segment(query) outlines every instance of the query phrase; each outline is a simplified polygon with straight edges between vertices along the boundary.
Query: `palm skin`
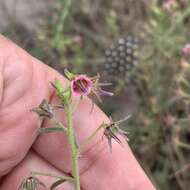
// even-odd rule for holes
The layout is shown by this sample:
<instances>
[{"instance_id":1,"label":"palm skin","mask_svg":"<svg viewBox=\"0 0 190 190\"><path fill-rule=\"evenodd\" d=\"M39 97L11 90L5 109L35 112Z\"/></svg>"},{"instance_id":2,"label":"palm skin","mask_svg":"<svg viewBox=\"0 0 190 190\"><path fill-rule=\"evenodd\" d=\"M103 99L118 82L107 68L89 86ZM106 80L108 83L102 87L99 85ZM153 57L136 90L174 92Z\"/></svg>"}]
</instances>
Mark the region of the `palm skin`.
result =
<instances>
[{"instance_id":1,"label":"palm skin","mask_svg":"<svg viewBox=\"0 0 190 190\"><path fill-rule=\"evenodd\" d=\"M51 86L50 82L57 78L63 82L66 80L55 71L29 55L20 48L5 38L0 35L0 129L0 189L3 190L17 189L23 179L30 175L30 171L39 171L47 173L51 173L60 175L69 174L71 171L71 167L69 155L69 151L67 141L63 133L56 133L46 134L39 136L37 135L38 121L37 115L29 111L38 105L44 98L56 105L53 87ZM106 141L102 139L102 132L100 132L93 141L83 152L79 160L81 179L81 186L83 190L151 190L155 189L135 159L130 149L125 142L124 148L117 143L113 143L113 150L111 154ZM93 113L89 114L91 109L91 100L85 99L79 104L74 116L74 125L77 137L79 143L83 142L102 122L109 121L107 117L98 107L94 106ZM65 183L56 189L69 190L75 189L71 183ZM55 179L48 177L39 177L40 180L49 186ZM64 123L64 114L58 111L57 115ZM49 123L45 122L42 127L48 127Z\"/></svg>"}]
</instances>

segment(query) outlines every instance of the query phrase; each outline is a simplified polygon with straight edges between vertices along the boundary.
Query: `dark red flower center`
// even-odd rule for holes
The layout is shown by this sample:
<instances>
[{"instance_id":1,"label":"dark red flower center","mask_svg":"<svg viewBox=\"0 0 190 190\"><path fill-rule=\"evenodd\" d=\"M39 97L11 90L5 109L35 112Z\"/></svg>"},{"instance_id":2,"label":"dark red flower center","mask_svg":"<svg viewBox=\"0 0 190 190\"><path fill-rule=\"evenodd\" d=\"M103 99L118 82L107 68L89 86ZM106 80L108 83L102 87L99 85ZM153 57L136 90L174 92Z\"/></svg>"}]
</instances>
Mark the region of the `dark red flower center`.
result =
<instances>
[{"instance_id":1,"label":"dark red flower center","mask_svg":"<svg viewBox=\"0 0 190 190\"><path fill-rule=\"evenodd\" d=\"M87 93L89 89L90 85L89 82L84 79L79 79L75 81L74 80L73 87L74 91L80 93Z\"/></svg>"}]
</instances>

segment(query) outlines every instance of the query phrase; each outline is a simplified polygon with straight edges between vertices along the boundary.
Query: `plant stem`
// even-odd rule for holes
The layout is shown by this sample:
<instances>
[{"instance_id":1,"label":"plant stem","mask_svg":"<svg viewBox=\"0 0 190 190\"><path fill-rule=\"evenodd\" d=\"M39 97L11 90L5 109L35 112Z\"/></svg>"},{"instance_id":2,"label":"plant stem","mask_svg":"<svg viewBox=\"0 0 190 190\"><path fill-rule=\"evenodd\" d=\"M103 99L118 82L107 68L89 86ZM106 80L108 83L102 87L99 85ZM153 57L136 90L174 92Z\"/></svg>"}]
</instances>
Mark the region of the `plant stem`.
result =
<instances>
[{"instance_id":1,"label":"plant stem","mask_svg":"<svg viewBox=\"0 0 190 190\"><path fill-rule=\"evenodd\" d=\"M163 40L167 40L165 39L168 38L169 34L170 36L171 34L176 28L183 20L188 14L189 16L190 10L190 8L188 8L178 17L177 17L174 23L170 29L164 34L166 35L163 35Z\"/></svg>"},{"instance_id":2,"label":"plant stem","mask_svg":"<svg viewBox=\"0 0 190 190\"><path fill-rule=\"evenodd\" d=\"M71 177L67 176L59 176L49 173L37 172L33 171L32 174L34 176L38 175L43 176L48 176L53 177L59 179L64 179L72 182L75 180Z\"/></svg>"},{"instance_id":3,"label":"plant stem","mask_svg":"<svg viewBox=\"0 0 190 190\"><path fill-rule=\"evenodd\" d=\"M185 143L178 140L176 140L176 145L180 147L185 149L190 150L190 145Z\"/></svg>"},{"instance_id":4,"label":"plant stem","mask_svg":"<svg viewBox=\"0 0 190 190\"><path fill-rule=\"evenodd\" d=\"M80 190L80 178L79 174L78 157L78 148L76 142L73 126L73 117L72 104L71 106L70 102L66 102L66 114L67 118L68 132L68 139L71 150L72 164L72 171L75 182L75 188L76 190Z\"/></svg>"},{"instance_id":5,"label":"plant stem","mask_svg":"<svg viewBox=\"0 0 190 190\"><path fill-rule=\"evenodd\" d=\"M64 10L62 10L59 21L56 28L55 27L55 31L54 42L53 40L54 45L57 44L60 39L60 37L62 34L64 29L65 21L67 18L71 8L72 4L72 0L66 0L66 2L64 4Z\"/></svg>"},{"instance_id":6,"label":"plant stem","mask_svg":"<svg viewBox=\"0 0 190 190\"><path fill-rule=\"evenodd\" d=\"M67 134L68 130L63 124L54 117L54 118L51 119L52 125L53 123L55 127L59 127L63 129L66 134Z\"/></svg>"}]
</instances>

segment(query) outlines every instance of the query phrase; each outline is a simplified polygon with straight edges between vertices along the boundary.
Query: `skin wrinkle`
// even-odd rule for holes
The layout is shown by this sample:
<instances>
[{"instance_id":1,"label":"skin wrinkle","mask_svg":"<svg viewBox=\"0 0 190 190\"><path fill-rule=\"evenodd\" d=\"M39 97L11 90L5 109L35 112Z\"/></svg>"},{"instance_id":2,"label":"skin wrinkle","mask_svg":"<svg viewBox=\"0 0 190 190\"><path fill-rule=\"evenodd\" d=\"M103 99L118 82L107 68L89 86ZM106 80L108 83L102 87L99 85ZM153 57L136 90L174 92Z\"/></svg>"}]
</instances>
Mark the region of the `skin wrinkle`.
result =
<instances>
[{"instance_id":1,"label":"skin wrinkle","mask_svg":"<svg viewBox=\"0 0 190 190\"><path fill-rule=\"evenodd\" d=\"M46 159L43 158L45 157L43 157L33 148L32 147L32 152L34 152L40 159L45 160L43 161L47 163L51 166L49 167L52 167L59 171L59 172L63 172L65 176L67 176L72 177L71 173L63 171L60 171L59 168L58 168ZM56 174L54 173L52 172L52 174ZM34 169L33 171L35 171Z\"/></svg>"},{"instance_id":2,"label":"skin wrinkle","mask_svg":"<svg viewBox=\"0 0 190 190\"><path fill-rule=\"evenodd\" d=\"M7 165L6 164L8 165L6 170L3 172L1 173L7 173L12 168L11 165L13 164L10 164L14 161L15 163L15 159L17 156L18 158L18 153L13 154L15 153L11 151L12 153L7 155L10 155L5 157L7 158L3 158L2 155L0 159L1 164L4 163L3 165ZM0 83L1 81L0 87L1 89L0 93L1 97L1 102L2 100L1 104L3 101L3 97L4 99L3 95L4 95L2 90L3 88L3 84L5 82L3 75L2 69L4 71L6 69L5 66L5 62L8 58L7 56L6 59L3 59L3 63L1 67L1 73L0 77L2 77ZM1 116L0 120L2 118L2 114ZM3 108L1 105L1 109ZM19 155L20 157L22 154ZM1 123L2 125L2 120ZM2 84L2 80L3 82ZM7 151L7 148L6 149Z\"/></svg>"},{"instance_id":3,"label":"skin wrinkle","mask_svg":"<svg viewBox=\"0 0 190 190\"><path fill-rule=\"evenodd\" d=\"M22 152L22 154L20 154L17 148L15 151L12 151L12 147L15 147L11 145L14 143L9 143L11 147L10 146L10 151L7 151L9 156L5 156L8 154L1 154L5 157L3 158L1 155L1 164L5 165L3 166L7 165L7 169L5 172L1 172L3 173L7 173L6 171L8 171L12 168L12 164L13 165L11 160L17 160L17 164L19 163L26 154L28 151L30 147L26 148L25 147L25 152ZM22 93L16 101L12 100L15 102L13 103L9 102L8 106L10 103L12 108L14 108L15 103L17 105L20 100L22 102L21 105L24 105L25 109L24 110L25 115L28 115L27 110L29 110L29 106L26 105L26 98L29 94L30 90L28 89L31 88L31 85L26 85L27 88L24 89ZM8 124L7 121L9 121L9 118L10 114L14 114L14 111L11 111L15 109L10 109L11 108L6 105L6 109L4 109L5 112L2 114L1 112L1 119L3 115L4 120L6 120L6 125ZM32 118L24 117L23 113L19 115L21 116L19 119L17 114L17 119L18 120L21 125L21 120L25 123L31 123L30 120ZM31 75L29 80L32 85L33 82L33 64L28 64L32 66L29 68L31 72L30 73ZM4 127L5 130L11 130L12 132L12 128L9 127L9 128ZM6 113L6 110L10 110L10 111ZM7 144L6 146L6 150L8 150ZM21 131L22 133L23 128L23 126ZM35 139L36 138L33 138L33 142ZM31 136L36 136L35 134ZM16 151L18 153L13 153ZM9 88L10 88L10 86L6 87ZM20 75L17 77L21 77ZM11 124L8 125L11 126ZM28 130L27 128L26 130ZM21 59L22 61L22 58ZM2 122L1 123L2 125ZM6 141L6 138L5 139Z\"/></svg>"},{"instance_id":4,"label":"skin wrinkle","mask_svg":"<svg viewBox=\"0 0 190 190\"><path fill-rule=\"evenodd\" d=\"M14 142L14 140L11 140L15 138L15 135L13 130L12 129L8 131L7 130L7 135L9 135L11 137L9 141L7 141L6 137L4 138L5 139L1 138L1 145L7 145L4 147L6 147L4 150L2 146L1 151L5 151L6 153L2 156L0 157L0 161L5 160L10 161L8 160L13 160L13 158L17 157L19 151L16 148L16 152L12 150L15 150L12 147L12 146ZM15 149L15 146L14 147Z\"/></svg>"},{"instance_id":5,"label":"skin wrinkle","mask_svg":"<svg viewBox=\"0 0 190 190\"><path fill-rule=\"evenodd\" d=\"M132 167L131 166L138 162L135 161L137 160L133 160L129 158L132 157L132 154L126 155L122 155L121 153L127 151L125 150L130 150L126 143L122 145L124 145L124 150L117 142L113 141L113 151L110 155L110 153L109 149L107 149L106 156L102 154L98 156L100 157L97 161L81 178L82 182L85 182L83 181L89 174L93 179L94 177L93 186L90 182L92 190L101 189L110 190L114 189L123 189L123 187L128 187L127 190L135 190L144 189L142 190L154 189L153 187L151 188L147 182L146 178L142 178L141 176L142 172L136 173L136 171L137 170ZM90 189L89 183L84 183L85 190L86 189ZM99 176L99 180L100 178L101 180L104 175L104 180L98 181L97 177L96 176L98 172ZM139 186L137 186L137 184L134 179L138 179L138 182ZM121 160L118 160L120 157L121 154ZM101 164L101 167L96 167ZM144 188L142 188L143 183L144 184ZM125 175L127 171L128 175ZM111 168L110 166L111 163Z\"/></svg>"},{"instance_id":6,"label":"skin wrinkle","mask_svg":"<svg viewBox=\"0 0 190 190\"><path fill-rule=\"evenodd\" d=\"M0 106L1 106L3 94L3 89L4 85L3 82L4 84L2 74L0 71Z\"/></svg>"},{"instance_id":7,"label":"skin wrinkle","mask_svg":"<svg viewBox=\"0 0 190 190\"><path fill-rule=\"evenodd\" d=\"M84 158L84 160L86 156L88 158L87 165L84 165L83 168L80 168L80 174L82 175L86 172L91 168L92 168L95 163L97 162L100 157L100 154L103 154L107 148L105 145L101 146L103 143L101 139L97 142L97 143L91 146L83 153L82 152L81 158ZM100 146L102 147L99 147ZM79 160L80 162L80 159Z\"/></svg>"},{"instance_id":8,"label":"skin wrinkle","mask_svg":"<svg viewBox=\"0 0 190 190\"><path fill-rule=\"evenodd\" d=\"M15 141L11 142L9 141L9 146L5 146L6 148L6 152L8 155L3 154L1 155L5 157L3 159L2 156L0 162L4 168L6 166L7 169L3 172L2 173L4 174L8 172L8 171L14 167L16 161L16 165L17 164L21 161L28 151L30 147L31 146L25 146L24 152L23 150L23 146L20 146L20 144L17 145L17 149L14 144L14 146L12 146L12 145L14 142ZM21 125L25 126L26 126L26 130L28 130L26 125L25 124L26 121L27 124L27 122L24 118L26 117L23 117L23 121L25 121L23 124ZM20 132L20 134L22 137L21 133L23 132L24 135L25 131L25 130L23 131L24 127L20 127L23 129ZM14 134L14 132L11 128L12 134ZM16 138L14 137L10 139L8 140L10 140ZM35 136L33 139L34 142L35 138ZM12 136L10 135L9 135L10 137ZM13 149L12 149L13 147L15 148ZM7 147L11 147L9 148ZM1 166L0 168L2 168ZM2 152L2 149L1 150Z\"/></svg>"},{"instance_id":9,"label":"skin wrinkle","mask_svg":"<svg viewBox=\"0 0 190 190\"><path fill-rule=\"evenodd\" d=\"M0 106L1 108L1 104L3 101L3 90L5 85L4 82L3 73L5 65L5 64L4 60L0 65Z\"/></svg>"},{"instance_id":10,"label":"skin wrinkle","mask_svg":"<svg viewBox=\"0 0 190 190\"><path fill-rule=\"evenodd\" d=\"M88 149L83 152L85 153L82 153L81 157L83 158L87 157L89 161L88 160L87 165L82 168L80 168L80 173L81 175L84 174L93 167L100 158L101 157L100 155L105 153L107 150L110 151L108 145L106 137L104 137L104 139L99 139L96 143L91 145ZM125 148L122 146L124 145L122 144L127 142L123 139L122 138L122 136L119 137L122 139L122 141L123 141L121 145L119 145L123 147L122 148ZM118 143L116 142L112 139L113 142L111 143Z\"/></svg>"},{"instance_id":11,"label":"skin wrinkle","mask_svg":"<svg viewBox=\"0 0 190 190\"><path fill-rule=\"evenodd\" d=\"M31 169L32 171L36 171L40 170L46 172L44 173L49 173L51 172L57 175L65 175L65 173L63 173L58 170L40 157L36 152L32 151L30 151L30 152L24 159L20 165L16 166L13 170L13 172L5 177L4 178L2 182L1 180L0 186L1 184L0 188L4 190L10 190L12 186L18 188L13 188L15 189L13 190L18 189L19 183L20 185L23 179L23 175L24 177L25 178L29 176L30 176ZM47 187L50 187L51 184L56 181L56 179L51 177L38 176L39 179L42 183L46 184ZM72 184L68 182L66 182L55 189L58 190L74 190L74 188ZM15 181L12 183L13 178ZM42 189L41 187L40 190ZM15 179L16 177L16 181Z\"/></svg>"},{"instance_id":12,"label":"skin wrinkle","mask_svg":"<svg viewBox=\"0 0 190 190\"><path fill-rule=\"evenodd\" d=\"M15 145L13 146L11 145L15 142L10 142L9 140L10 149L10 151L6 143L6 150L7 154L3 154L4 158L2 157L1 156L0 162L3 166L7 165L8 170L7 170L1 173L6 173L10 170L12 169L14 163L15 166L15 160L17 164L24 158L30 148L29 143L27 146L25 145L24 153L23 150L23 146L20 146L20 144L18 144L17 148L14 149L14 152L12 148L16 146ZM24 117L22 114L21 120L20 118L19 123L23 123L22 125L27 127L20 127L21 131L19 133L22 137L22 133L25 134L25 131L28 131L27 124L29 122L30 122L28 117ZM35 131L31 129L32 130L30 134L31 134L31 138L32 142L31 143L36 139L37 135ZM7 130L11 130L14 135L14 132L12 128L7 128ZM10 139L14 139L16 138L12 138ZM28 114L26 113L25 113L26 115ZM23 129L25 128L26 130ZM8 154L9 156L6 155ZM9 136L11 136L10 134ZM21 151L22 149L22 153ZM2 152L2 149L1 150Z\"/></svg>"},{"instance_id":13,"label":"skin wrinkle","mask_svg":"<svg viewBox=\"0 0 190 190\"><path fill-rule=\"evenodd\" d=\"M22 92L23 93L19 94L19 96L16 100L15 102L15 98L7 104L5 105L2 106L4 107L8 107L10 104L11 106L15 104L13 103L17 103L18 100L21 99L29 93L31 91L29 90L31 87L31 85L27 84L29 85L24 85L27 87L24 89L22 89ZM27 69L31 71L30 73L29 71L30 75L30 79L28 79L28 83L32 84L33 78L33 71L32 64L27 64L32 66L30 67L32 68ZM14 83L20 80L18 79L22 79L23 76L22 75L21 73L20 75L19 75L14 79ZM12 82L11 86L10 85L7 85L6 88L9 89L13 87L11 87L13 85L13 81L9 81L9 83Z\"/></svg>"},{"instance_id":14,"label":"skin wrinkle","mask_svg":"<svg viewBox=\"0 0 190 190\"><path fill-rule=\"evenodd\" d=\"M12 111L14 107L14 104L18 104L19 100L21 103L19 104L24 105L22 106L26 109L23 109L24 114L28 115L28 111L30 111L29 107L30 106L26 104L27 100L26 102L27 98L26 97L28 96L30 92L29 87L30 89L32 85L27 85L27 88L23 91L22 96L21 96L13 103L8 103L10 104L6 105L6 107L3 111L2 113L0 110L0 117L3 117L4 115L4 119L6 122L10 120L8 120L11 115L14 114L14 111ZM28 117L24 117L23 114L20 114L20 118L19 119L17 115L17 120L19 120L19 123L22 119L23 118L24 120L27 119L29 124L30 122L30 118ZM33 84L33 67L31 67L31 84ZM11 104L12 108L11 110L8 105ZM6 112L6 110L10 110L9 112ZM11 124L12 123L8 124L11 125Z\"/></svg>"},{"instance_id":15,"label":"skin wrinkle","mask_svg":"<svg viewBox=\"0 0 190 190\"><path fill-rule=\"evenodd\" d=\"M122 164L116 163L114 161L115 159L113 160L112 167L108 167L110 166L106 163L109 162L109 158L110 156L114 158L115 156L111 154L112 155L108 154L111 152L107 152L109 151L108 148L106 153L99 155L99 158L96 163L93 164L93 167L92 167L87 171L85 173L82 177L81 179L82 181L89 175L91 175L94 180L93 181L91 185L89 187L89 183L85 183L83 184L85 188L85 189L89 189L91 187L93 190L98 189L103 189L103 185L105 190L118 189L120 189L120 183L121 181L116 177L120 176L119 177L123 176L121 174L122 170L124 173L124 171L121 167L119 171L118 164L120 165ZM122 179L126 181L123 181L122 184L124 188L124 184L125 184L128 190L132 190L133 189L131 185L129 185L128 180L125 178ZM100 174L99 175L99 178L96 177L96 173ZM115 182L114 178L117 178L117 185ZM97 168L98 164L99 166L101 163L101 167ZM105 175L104 179L101 178ZM115 145L118 146L115 142L114 146ZM98 180L102 179L101 182ZM115 146L113 147L115 150Z\"/></svg>"},{"instance_id":16,"label":"skin wrinkle","mask_svg":"<svg viewBox=\"0 0 190 190\"><path fill-rule=\"evenodd\" d=\"M4 110L0 113L1 121L1 126L0 131L3 132L3 131L15 128L15 120L20 122L23 118L23 120L27 119L25 117L25 115L29 114L25 111L27 110L21 110L23 111L18 110L20 111L16 112L20 114L15 116L15 111L13 111L15 107L16 106L12 106L10 110L8 108ZM23 106L25 103L25 101L23 105L23 99L24 98L20 99L18 103ZM9 126L9 128L5 127L7 126ZM5 125L6 123L6 126Z\"/></svg>"},{"instance_id":17,"label":"skin wrinkle","mask_svg":"<svg viewBox=\"0 0 190 190\"><path fill-rule=\"evenodd\" d=\"M24 144L25 148L23 152L23 145L20 145L21 141L19 144L15 144L14 139L13 141L11 140L16 138L16 135L14 138L14 134L15 134L13 129L10 129L8 130L12 132L9 135L8 131L6 132L11 138L8 139L8 142L5 136L5 141L6 141L3 147L6 147L5 151L4 149L3 151L1 147L1 151L4 152L6 152L5 153L1 155L0 160L0 165L3 165L0 168L8 168L4 171L1 171L0 173L4 175L5 174L14 167L15 163L17 164L20 163L27 153L30 147L31 146L25 145ZM28 130L27 127L28 126L24 124L28 122L25 119L25 117L23 117L21 121L20 119L19 122L23 124L21 125L24 126L26 126L25 129ZM22 134L21 133L25 134L25 132L24 127L21 127L19 128L22 129L19 133L22 137ZM35 140L35 134L30 136L34 136L33 141ZM1 139L1 145L3 145L2 138Z\"/></svg>"},{"instance_id":18,"label":"skin wrinkle","mask_svg":"<svg viewBox=\"0 0 190 190\"><path fill-rule=\"evenodd\" d=\"M50 161L46 159L42 156L32 147L31 150L32 148L32 152L33 152L40 158L44 160L46 161L44 162L46 162L51 166L60 171L59 168L58 168L50 162L48 162ZM69 172L61 171L65 173L64 174L70 177L72 177L72 174Z\"/></svg>"},{"instance_id":19,"label":"skin wrinkle","mask_svg":"<svg viewBox=\"0 0 190 190\"><path fill-rule=\"evenodd\" d=\"M3 67L3 74L2 75L4 87L6 86L6 88L7 88L10 82L10 81L6 79L5 75L5 71L9 64L8 65L9 61L10 57L11 59L11 55L9 54L7 55L6 53L5 55L1 57L0 55L0 61L2 61ZM2 102L5 102L3 101L4 99L4 95L3 93Z\"/></svg>"}]
</instances>

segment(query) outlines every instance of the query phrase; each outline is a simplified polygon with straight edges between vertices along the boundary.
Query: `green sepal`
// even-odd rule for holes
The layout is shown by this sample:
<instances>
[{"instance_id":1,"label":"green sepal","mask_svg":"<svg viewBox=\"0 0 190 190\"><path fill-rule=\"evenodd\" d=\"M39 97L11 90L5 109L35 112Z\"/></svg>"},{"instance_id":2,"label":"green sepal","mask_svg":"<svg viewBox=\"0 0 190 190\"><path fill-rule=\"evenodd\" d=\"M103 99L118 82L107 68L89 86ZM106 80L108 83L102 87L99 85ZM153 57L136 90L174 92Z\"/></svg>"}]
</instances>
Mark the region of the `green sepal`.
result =
<instances>
[{"instance_id":1,"label":"green sepal","mask_svg":"<svg viewBox=\"0 0 190 190\"><path fill-rule=\"evenodd\" d=\"M65 76L70 80L72 80L77 76L66 69L64 71Z\"/></svg>"},{"instance_id":2,"label":"green sepal","mask_svg":"<svg viewBox=\"0 0 190 190\"><path fill-rule=\"evenodd\" d=\"M53 190L58 186L67 181L66 179L61 179L55 182L51 185L50 190Z\"/></svg>"},{"instance_id":3,"label":"green sepal","mask_svg":"<svg viewBox=\"0 0 190 190\"><path fill-rule=\"evenodd\" d=\"M53 117L53 110L52 106L48 103L46 99L45 99L40 103L41 104L37 107L30 110L38 114L39 117L44 117L49 118L49 119Z\"/></svg>"},{"instance_id":4,"label":"green sepal","mask_svg":"<svg viewBox=\"0 0 190 190\"><path fill-rule=\"evenodd\" d=\"M38 131L40 134L47 133L56 132L60 132L61 131L65 132L65 129L61 127L49 127L47 128L39 128Z\"/></svg>"}]
</instances>

